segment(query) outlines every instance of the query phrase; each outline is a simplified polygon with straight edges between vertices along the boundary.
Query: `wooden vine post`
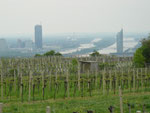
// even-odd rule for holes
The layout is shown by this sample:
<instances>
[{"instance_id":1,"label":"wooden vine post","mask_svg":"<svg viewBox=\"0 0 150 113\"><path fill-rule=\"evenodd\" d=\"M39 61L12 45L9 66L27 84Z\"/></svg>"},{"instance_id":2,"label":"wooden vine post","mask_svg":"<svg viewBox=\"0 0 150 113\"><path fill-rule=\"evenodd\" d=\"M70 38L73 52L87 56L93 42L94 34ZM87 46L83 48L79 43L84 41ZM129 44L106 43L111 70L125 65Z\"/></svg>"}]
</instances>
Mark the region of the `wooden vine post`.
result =
<instances>
[{"instance_id":1,"label":"wooden vine post","mask_svg":"<svg viewBox=\"0 0 150 113\"><path fill-rule=\"evenodd\" d=\"M1 69L1 100L3 100L3 73Z\"/></svg>"},{"instance_id":2,"label":"wooden vine post","mask_svg":"<svg viewBox=\"0 0 150 113\"><path fill-rule=\"evenodd\" d=\"M96 70L95 77L95 85L97 89L97 82L98 70L98 66L96 66Z\"/></svg>"},{"instance_id":3,"label":"wooden vine post","mask_svg":"<svg viewBox=\"0 0 150 113\"><path fill-rule=\"evenodd\" d=\"M52 76L51 78L52 74L52 70L50 70L49 75L49 89L51 92L51 80Z\"/></svg>"},{"instance_id":4,"label":"wooden vine post","mask_svg":"<svg viewBox=\"0 0 150 113\"><path fill-rule=\"evenodd\" d=\"M129 113L131 113L131 106L132 105L128 104Z\"/></svg>"},{"instance_id":5,"label":"wooden vine post","mask_svg":"<svg viewBox=\"0 0 150 113\"><path fill-rule=\"evenodd\" d=\"M67 70L67 74L66 78L67 84L67 95L69 99L69 70Z\"/></svg>"},{"instance_id":6,"label":"wooden vine post","mask_svg":"<svg viewBox=\"0 0 150 113\"><path fill-rule=\"evenodd\" d=\"M42 73L42 92L43 100L44 100L45 88L45 76L44 78L45 74L43 70Z\"/></svg>"},{"instance_id":7,"label":"wooden vine post","mask_svg":"<svg viewBox=\"0 0 150 113\"><path fill-rule=\"evenodd\" d=\"M112 74L111 76L112 71L110 69L109 74L110 82L109 86L110 84L109 88L110 86L110 91L112 91Z\"/></svg>"},{"instance_id":8,"label":"wooden vine post","mask_svg":"<svg viewBox=\"0 0 150 113\"><path fill-rule=\"evenodd\" d=\"M123 113L123 104L122 95L121 86L119 86L119 91L120 103L120 113Z\"/></svg>"},{"instance_id":9,"label":"wooden vine post","mask_svg":"<svg viewBox=\"0 0 150 113\"><path fill-rule=\"evenodd\" d=\"M121 73L121 84L122 90L124 88L123 84L125 83L123 83L124 77L123 79L124 73L122 68Z\"/></svg>"},{"instance_id":10,"label":"wooden vine post","mask_svg":"<svg viewBox=\"0 0 150 113\"><path fill-rule=\"evenodd\" d=\"M47 106L46 109L46 113L51 113L50 110L50 106Z\"/></svg>"},{"instance_id":11,"label":"wooden vine post","mask_svg":"<svg viewBox=\"0 0 150 113\"><path fill-rule=\"evenodd\" d=\"M3 105L4 104L0 103L0 113L2 113L2 109Z\"/></svg>"},{"instance_id":12,"label":"wooden vine post","mask_svg":"<svg viewBox=\"0 0 150 113\"><path fill-rule=\"evenodd\" d=\"M135 70L133 68L133 91L135 91Z\"/></svg>"},{"instance_id":13,"label":"wooden vine post","mask_svg":"<svg viewBox=\"0 0 150 113\"><path fill-rule=\"evenodd\" d=\"M143 91L143 69L141 67L141 87Z\"/></svg>"},{"instance_id":14,"label":"wooden vine post","mask_svg":"<svg viewBox=\"0 0 150 113\"><path fill-rule=\"evenodd\" d=\"M16 92L16 70L14 70L14 92Z\"/></svg>"},{"instance_id":15,"label":"wooden vine post","mask_svg":"<svg viewBox=\"0 0 150 113\"><path fill-rule=\"evenodd\" d=\"M130 69L128 67L128 76L127 74L128 78L128 89L130 89L131 88L130 83L130 77L131 79L130 74Z\"/></svg>"},{"instance_id":16,"label":"wooden vine post","mask_svg":"<svg viewBox=\"0 0 150 113\"><path fill-rule=\"evenodd\" d=\"M118 81L117 70L115 68L115 75L116 81L115 86L116 84L116 90L118 90Z\"/></svg>"},{"instance_id":17,"label":"wooden vine post","mask_svg":"<svg viewBox=\"0 0 150 113\"><path fill-rule=\"evenodd\" d=\"M31 84L32 72L30 70L29 77L29 92L28 101L30 101L31 97Z\"/></svg>"},{"instance_id":18,"label":"wooden vine post","mask_svg":"<svg viewBox=\"0 0 150 113\"><path fill-rule=\"evenodd\" d=\"M88 90L90 87L89 83L90 79L90 74L89 69L87 74L88 78Z\"/></svg>"},{"instance_id":19,"label":"wooden vine post","mask_svg":"<svg viewBox=\"0 0 150 113\"><path fill-rule=\"evenodd\" d=\"M137 67L137 90L138 92L139 84L139 79L138 81L139 77L139 71Z\"/></svg>"},{"instance_id":20,"label":"wooden vine post","mask_svg":"<svg viewBox=\"0 0 150 113\"><path fill-rule=\"evenodd\" d=\"M20 93L20 97L22 97L23 91L23 83L22 76L22 72L20 72L20 81L21 79L20 83L21 82L20 86L21 84Z\"/></svg>"},{"instance_id":21,"label":"wooden vine post","mask_svg":"<svg viewBox=\"0 0 150 113\"><path fill-rule=\"evenodd\" d=\"M103 96L105 93L105 83L106 85L105 80L105 68L103 71Z\"/></svg>"},{"instance_id":22,"label":"wooden vine post","mask_svg":"<svg viewBox=\"0 0 150 113\"><path fill-rule=\"evenodd\" d=\"M78 88L80 91L80 73L81 69L80 71L81 67L79 60L78 62Z\"/></svg>"}]
</instances>

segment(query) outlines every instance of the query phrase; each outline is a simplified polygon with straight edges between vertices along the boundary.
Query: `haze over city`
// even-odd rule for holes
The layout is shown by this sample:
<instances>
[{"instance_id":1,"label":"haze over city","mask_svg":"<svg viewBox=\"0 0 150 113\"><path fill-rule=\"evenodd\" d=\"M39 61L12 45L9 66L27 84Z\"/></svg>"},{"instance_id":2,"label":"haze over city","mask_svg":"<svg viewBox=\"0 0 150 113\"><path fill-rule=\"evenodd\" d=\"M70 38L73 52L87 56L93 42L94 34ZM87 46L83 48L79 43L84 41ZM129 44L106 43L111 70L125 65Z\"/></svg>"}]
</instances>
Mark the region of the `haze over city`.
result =
<instances>
[{"instance_id":1,"label":"haze over city","mask_svg":"<svg viewBox=\"0 0 150 113\"><path fill-rule=\"evenodd\" d=\"M0 16L1 14L0 23L0 36L24 35L33 35L34 29L33 29L36 24L43 24L43 35L57 33L80 32L118 32L121 28L125 28L125 32L143 32L147 33L150 32L150 17L149 13L150 7L149 8L150 0L4 0L0 2Z\"/></svg>"},{"instance_id":2,"label":"haze over city","mask_svg":"<svg viewBox=\"0 0 150 113\"><path fill-rule=\"evenodd\" d=\"M150 0L0 0L0 113L150 113L150 11Z\"/></svg>"}]
</instances>

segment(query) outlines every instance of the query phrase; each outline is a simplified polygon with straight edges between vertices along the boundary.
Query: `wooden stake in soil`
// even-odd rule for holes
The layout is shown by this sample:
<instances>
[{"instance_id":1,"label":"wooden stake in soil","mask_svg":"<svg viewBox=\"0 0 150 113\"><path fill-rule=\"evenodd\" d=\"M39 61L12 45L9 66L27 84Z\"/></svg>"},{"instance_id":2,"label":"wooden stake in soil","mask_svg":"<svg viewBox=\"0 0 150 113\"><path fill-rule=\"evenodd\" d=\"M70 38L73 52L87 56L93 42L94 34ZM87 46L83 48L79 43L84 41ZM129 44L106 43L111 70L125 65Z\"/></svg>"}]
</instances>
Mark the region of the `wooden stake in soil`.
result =
<instances>
[{"instance_id":1,"label":"wooden stake in soil","mask_svg":"<svg viewBox=\"0 0 150 113\"><path fill-rule=\"evenodd\" d=\"M145 113L145 103L143 106L143 113Z\"/></svg>"},{"instance_id":2,"label":"wooden stake in soil","mask_svg":"<svg viewBox=\"0 0 150 113\"><path fill-rule=\"evenodd\" d=\"M131 106L132 105L128 104L129 113L131 113Z\"/></svg>"},{"instance_id":3,"label":"wooden stake in soil","mask_svg":"<svg viewBox=\"0 0 150 113\"><path fill-rule=\"evenodd\" d=\"M110 69L109 74L110 82L109 86L111 92L112 90L112 74L111 76L112 71Z\"/></svg>"},{"instance_id":4,"label":"wooden stake in soil","mask_svg":"<svg viewBox=\"0 0 150 113\"><path fill-rule=\"evenodd\" d=\"M50 110L50 106L47 106L46 109L46 113L51 113Z\"/></svg>"},{"instance_id":5,"label":"wooden stake in soil","mask_svg":"<svg viewBox=\"0 0 150 113\"><path fill-rule=\"evenodd\" d=\"M1 100L3 100L3 73L1 69Z\"/></svg>"},{"instance_id":6,"label":"wooden stake in soil","mask_svg":"<svg viewBox=\"0 0 150 113\"><path fill-rule=\"evenodd\" d=\"M22 76L22 72L20 72L20 79L21 79L20 83L21 81L20 86L21 84L20 93L20 97L22 98L23 92L23 83ZM22 100L22 99L21 99L21 100Z\"/></svg>"},{"instance_id":7,"label":"wooden stake in soil","mask_svg":"<svg viewBox=\"0 0 150 113\"><path fill-rule=\"evenodd\" d=\"M105 69L103 72L103 96L105 93L105 83L106 85L105 80Z\"/></svg>"},{"instance_id":8,"label":"wooden stake in soil","mask_svg":"<svg viewBox=\"0 0 150 113\"><path fill-rule=\"evenodd\" d=\"M97 81L98 71L98 67L96 65L96 69L95 78L95 85L97 89Z\"/></svg>"},{"instance_id":9,"label":"wooden stake in soil","mask_svg":"<svg viewBox=\"0 0 150 113\"><path fill-rule=\"evenodd\" d=\"M93 111L89 110L91 111L87 111L87 113L93 113Z\"/></svg>"},{"instance_id":10,"label":"wooden stake in soil","mask_svg":"<svg viewBox=\"0 0 150 113\"><path fill-rule=\"evenodd\" d=\"M143 90L143 69L141 67L141 87Z\"/></svg>"},{"instance_id":11,"label":"wooden stake in soil","mask_svg":"<svg viewBox=\"0 0 150 113\"><path fill-rule=\"evenodd\" d=\"M29 94L28 101L30 101L31 95L31 82L32 72L30 70L29 79Z\"/></svg>"},{"instance_id":12,"label":"wooden stake in soil","mask_svg":"<svg viewBox=\"0 0 150 113\"><path fill-rule=\"evenodd\" d=\"M119 91L120 103L120 113L123 113L123 107L122 94L121 87L119 85Z\"/></svg>"},{"instance_id":13,"label":"wooden stake in soil","mask_svg":"<svg viewBox=\"0 0 150 113\"><path fill-rule=\"evenodd\" d=\"M117 70L115 68L115 73L116 81L115 86L116 84L116 90L118 90L118 81Z\"/></svg>"},{"instance_id":14,"label":"wooden stake in soil","mask_svg":"<svg viewBox=\"0 0 150 113\"><path fill-rule=\"evenodd\" d=\"M67 87L67 95L69 99L69 70L67 70L67 75L66 73L67 77L66 75Z\"/></svg>"},{"instance_id":15,"label":"wooden stake in soil","mask_svg":"<svg viewBox=\"0 0 150 113\"><path fill-rule=\"evenodd\" d=\"M23 84L21 84L21 100L23 103Z\"/></svg>"},{"instance_id":16,"label":"wooden stake in soil","mask_svg":"<svg viewBox=\"0 0 150 113\"><path fill-rule=\"evenodd\" d=\"M1 102L0 104L0 113L2 113L2 108L3 104Z\"/></svg>"},{"instance_id":17,"label":"wooden stake in soil","mask_svg":"<svg viewBox=\"0 0 150 113\"><path fill-rule=\"evenodd\" d=\"M113 113L114 107L110 106L108 109L110 112L111 113Z\"/></svg>"},{"instance_id":18,"label":"wooden stake in soil","mask_svg":"<svg viewBox=\"0 0 150 113\"><path fill-rule=\"evenodd\" d=\"M80 70L81 66L80 68L80 62L78 60L78 88L80 91Z\"/></svg>"},{"instance_id":19,"label":"wooden stake in soil","mask_svg":"<svg viewBox=\"0 0 150 113\"><path fill-rule=\"evenodd\" d=\"M14 90L16 93L16 70L14 70Z\"/></svg>"},{"instance_id":20,"label":"wooden stake in soil","mask_svg":"<svg viewBox=\"0 0 150 113\"><path fill-rule=\"evenodd\" d=\"M135 70L133 68L133 91L135 91Z\"/></svg>"}]
</instances>

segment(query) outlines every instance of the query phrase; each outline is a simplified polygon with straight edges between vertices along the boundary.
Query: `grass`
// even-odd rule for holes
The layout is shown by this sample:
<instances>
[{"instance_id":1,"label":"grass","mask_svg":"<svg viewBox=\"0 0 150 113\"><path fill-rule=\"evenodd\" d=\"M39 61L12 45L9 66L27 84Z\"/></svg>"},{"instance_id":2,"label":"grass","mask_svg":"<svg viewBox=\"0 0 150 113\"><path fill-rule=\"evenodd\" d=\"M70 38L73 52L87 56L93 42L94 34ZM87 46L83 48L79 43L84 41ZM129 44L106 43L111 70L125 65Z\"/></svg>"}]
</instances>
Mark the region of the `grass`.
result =
<instances>
[{"instance_id":1,"label":"grass","mask_svg":"<svg viewBox=\"0 0 150 113\"><path fill-rule=\"evenodd\" d=\"M116 113L120 113L119 103L119 99L118 95L114 95L110 94L112 95L104 95L106 96L101 95L97 95L90 97L80 97L61 99L55 99L57 100L52 99L43 101L25 102L24 103L15 101L17 102L12 101L4 103L3 109L3 113L46 113L46 106L50 106L51 108L51 112L54 113L72 113L76 111L80 113L86 113L88 109L89 110L93 110L94 112L95 113L109 113L108 108L109 106L113 106L115 108L114 111ZM138 110L141 110L142 112L142 108L143 104L147 105L145 107L146 111L150 111L150 93L148 92L144 93L141 92L137 93L127 93L123 95L123 101L124 113L129 113L127 103L130 103L132 106L132 113L134 113Z\"/></svg>"},{"instance_id":2,"label":"grass","mask_svg":"<svg viewBox=\"0 0 150 113\"><path fill-rule=\"evenodd\" d=\"M35 91L34 95L35 101L32 101L33 96L33 90L31 87L31 100L29 103L28 100L28 96L29 92L28 87L28 79L26 82L24 77L23 79L24 86L23 91L23 102L21 102L20 87L21 86L17 84L19 82L16 82L16 91L12 86L11 93L11 97L9 91L11 84L10 85L10 80L9 78L5 79L7 84L3 86L3 92L4 96L2 101L0 102L4 103L3 109L3 113L45 113L46 111L46 106L50 106L51 108L51 113L71 113L76 112L81 113L85 113L88 111L86 110L91 110L95 113L109 113L108 109L109 105L114 107L114 113L120 113L119 103L118 90L117 88L116 90L116 94L113 94L114 89L110 90L110 85L109 83L105 85L105 94L107 95L103 95L103 88L101 83L101 87L99 87L100 83L100 77L98 78L97 83L98 86L95 86L94 78L91 83L91 91L92 95L90 98L90 91L88 87L88 80L85 75L84 79L84 82L81 82L81 89L76 91L75 96L74 98L74 89L78 87L74 85L74 81L72 81L77 79L75 78L70 78L69 85L69 94L70 98L67 98L67 94L64 100L64 95L66 91L65 88L64 77L59 77L57 86L59 87L55 88L55 83L54 79L56 78L51 79L51 83L50 85L48 81L44 83L46 83L47 87L45 87L44 96L44 100L42 100L42 82L40 82L39 87L40 85L39 92L38 91L37 85L38 86L34 80L33 84L34 82L36 85L34 92ZM138 110L142 111L144 103L146 111L150 111L150 91L149 84L146 83L149 81L146 81L142 88L140 85L139 89L136 85L135 90L132 85L132 84L128 85L130 86L129 89L127 83L128 82L124 83L123 94L123 101L124 113L129 113L127 104L130 103L132 106L132 113L134 113ZM54 100L54 95L56 91L56 100ZM131 91L130 89L131 86Z\"/></svg>"}]
</instances>

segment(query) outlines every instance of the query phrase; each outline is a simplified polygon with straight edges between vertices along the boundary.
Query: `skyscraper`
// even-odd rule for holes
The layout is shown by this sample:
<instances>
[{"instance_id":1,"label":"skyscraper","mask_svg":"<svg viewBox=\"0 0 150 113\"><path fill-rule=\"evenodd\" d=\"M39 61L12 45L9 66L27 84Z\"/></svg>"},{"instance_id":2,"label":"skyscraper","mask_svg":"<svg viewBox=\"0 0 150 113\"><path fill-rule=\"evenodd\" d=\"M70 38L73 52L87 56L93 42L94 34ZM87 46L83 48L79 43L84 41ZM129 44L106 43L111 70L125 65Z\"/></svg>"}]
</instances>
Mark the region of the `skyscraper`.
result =
<instances>
[{"instance_id":1,"label":"skyscraper","mask_svg":"<svg viewBox=\"0 0 150 113\"><path fill-rule=\"evenodd\" d=\"M40 25L36 25L35 28L35 48L38 49L42 49L42 26Z\"/></svg>"},{"instance_id":2,"label":"skyscraper","mask_svg":"<svg viewBox=\"0 0 150 113\"><path fill-rule=\"evenodd\" d=\"M117 48L117 53L123 53L123 29L121 29L121 31L117 33L116 40L117 44L116 42L117 46L116 44Z\"/></svg>"},{"instance_id":3,"label":"skyscraper","mask_svg":"<svg viewBox=\"0 0 150 113\"><path fill-rule=\"evenodd\" d=\"M20 48L24 48L25 47L25 43L20 39L18 39L17 42L17 47Z\"/></svg>"},{"instance_id":4,"label":"skyscraper","mask_svg":"<svg viewBox=\"0 0 150 113\"><path fill-rule=\"evenodd\" d=\"M9 48L8 47L7 43L5 39L0 39L0 51L5 51Z\"/></svg>"}]
</instances>

